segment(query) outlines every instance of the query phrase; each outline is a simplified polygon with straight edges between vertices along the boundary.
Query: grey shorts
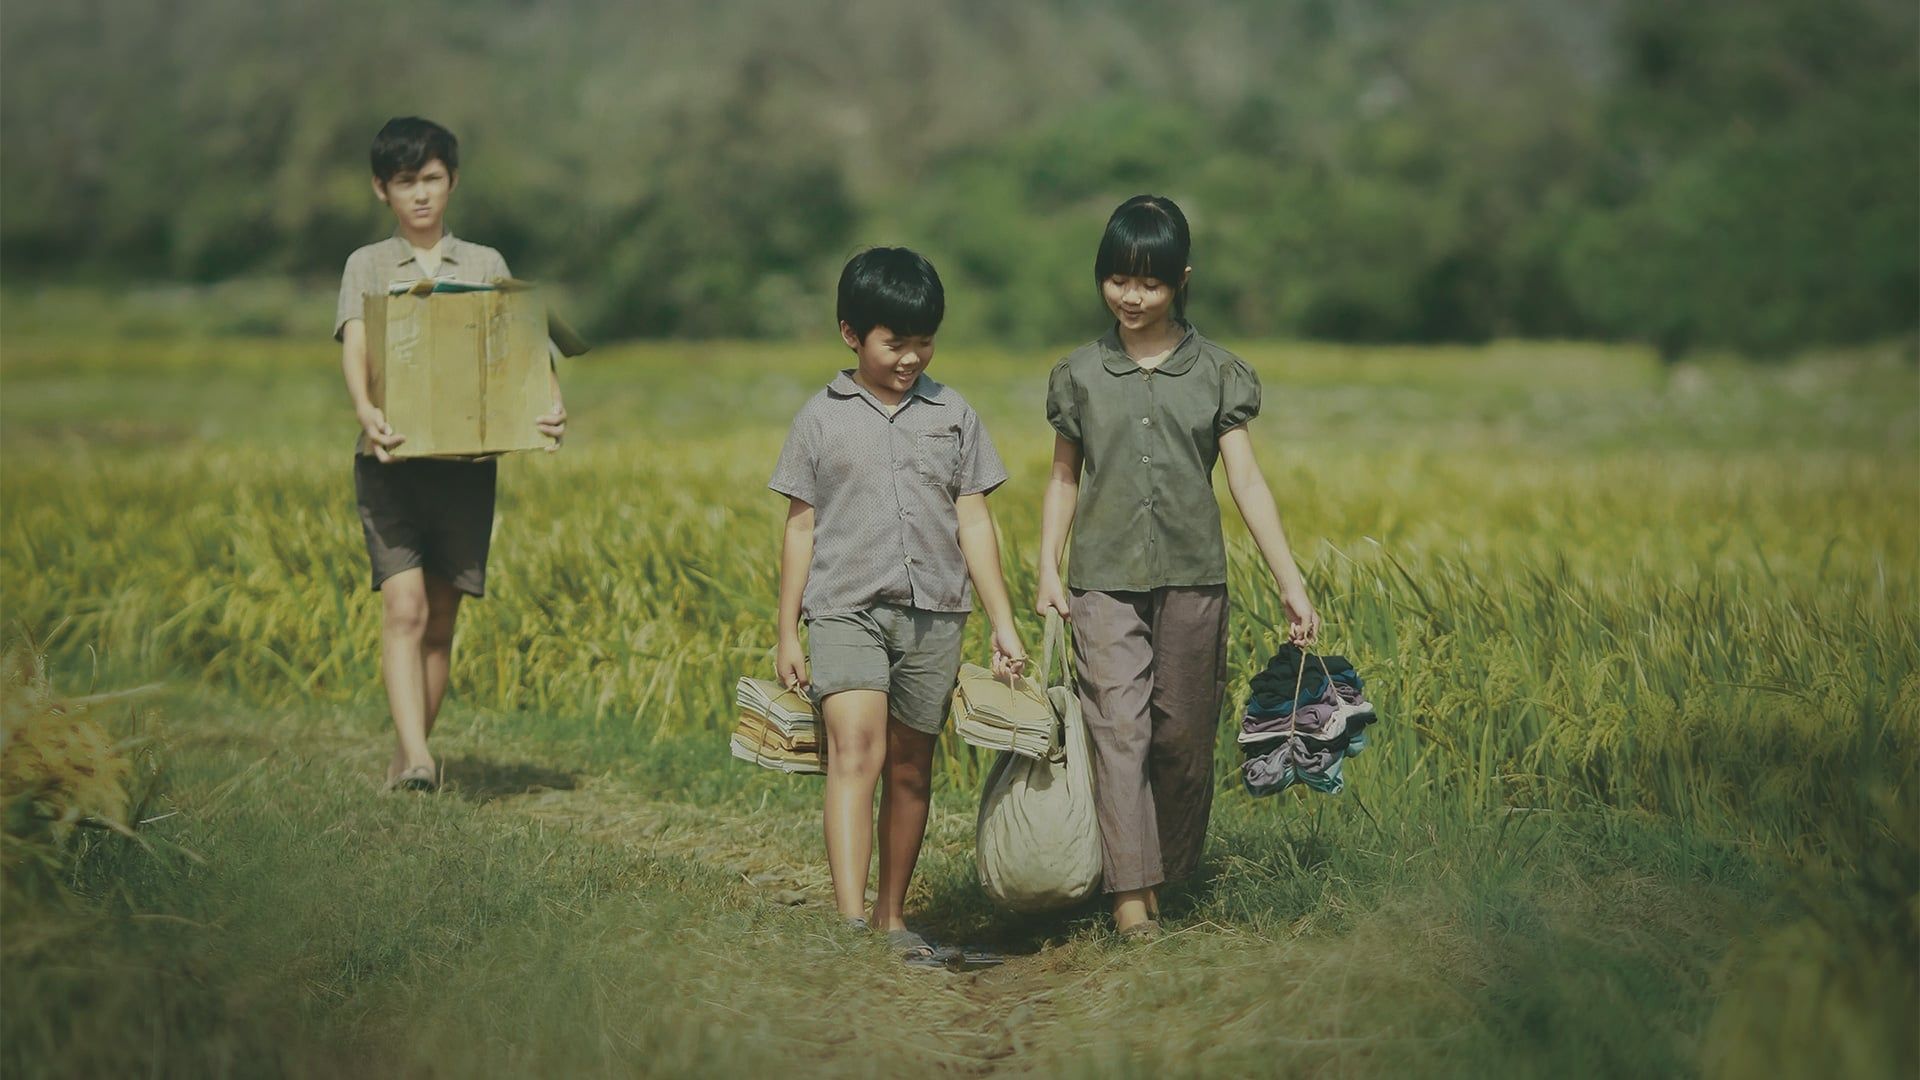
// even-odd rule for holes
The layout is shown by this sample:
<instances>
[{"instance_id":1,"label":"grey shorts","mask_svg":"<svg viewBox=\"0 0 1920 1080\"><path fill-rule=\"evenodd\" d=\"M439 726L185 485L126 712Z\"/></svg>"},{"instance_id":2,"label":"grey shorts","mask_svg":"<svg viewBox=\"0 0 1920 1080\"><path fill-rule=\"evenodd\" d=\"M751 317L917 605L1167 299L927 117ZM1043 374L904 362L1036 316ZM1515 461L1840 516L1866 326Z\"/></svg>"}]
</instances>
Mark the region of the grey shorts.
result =
<instances>
[{"instance_id":1,"label":"grey shorts","mask_svg":"<svg viewBox=\"0 0 1920 1080\"><path fill-rule=\"evenodd\" d=\"M372 572L372 587L377 590L392 575L418 567L475 597L484 595L485 573L493 524L497 460L472 461L422 458L383 463L369 455L356 455L354 465L356 498Z\"/></svg>"},{"instance_id":2,"label":"grey shorts","mask_svg":"<svg viewBox=\"0 0 1920 1080\"><path fill-rule=\"evenodd\" d=\"M862 611L824 616L809 621L809 660L813 693L817 700L842 691L858 689L878 690L888 694L890 714L906 726L925 734L938 734L946 719L961 660L965 612L935 612L884 603Z\"/></svg>"}]
</instances>

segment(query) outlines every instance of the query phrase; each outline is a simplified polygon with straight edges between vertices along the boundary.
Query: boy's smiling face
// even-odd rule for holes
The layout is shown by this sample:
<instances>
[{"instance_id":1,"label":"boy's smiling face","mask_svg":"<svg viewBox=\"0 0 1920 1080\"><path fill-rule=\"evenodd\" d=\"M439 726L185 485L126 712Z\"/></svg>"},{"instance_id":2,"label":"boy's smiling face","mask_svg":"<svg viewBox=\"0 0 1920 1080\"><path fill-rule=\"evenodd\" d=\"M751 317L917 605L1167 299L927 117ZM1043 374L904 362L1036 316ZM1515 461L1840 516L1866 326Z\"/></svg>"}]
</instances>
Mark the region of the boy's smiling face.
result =
<instances>
[{"instance_id":1,"label":"boy's smiling face","mask_svg":"<svg viewBox=\"0 0 1920 1080\"><path fill-rule=\"evenodd\" d=\"M429 160L416 170L403 170L384 182L375 177L373 185L376 196L389 206L401 228L410 234L433 236L440 233L451 192L457 183L457 175L437 158Z\"/></svg>"},{"instance_id":2,"label":"boy's smiling face","mask_svg":"<svg viewBox=\"0 0 1920 1080\"><path fill-rule=\"evenodd\" d=\"M913 386L918 377L932 363L935 347L934 334L910 336L898 334L885 325L875 325L863 340L857 337L849 323L841 322L843 341L855 351L857 382L888 404L898 403Z\"/></svg>"}]
</instances>

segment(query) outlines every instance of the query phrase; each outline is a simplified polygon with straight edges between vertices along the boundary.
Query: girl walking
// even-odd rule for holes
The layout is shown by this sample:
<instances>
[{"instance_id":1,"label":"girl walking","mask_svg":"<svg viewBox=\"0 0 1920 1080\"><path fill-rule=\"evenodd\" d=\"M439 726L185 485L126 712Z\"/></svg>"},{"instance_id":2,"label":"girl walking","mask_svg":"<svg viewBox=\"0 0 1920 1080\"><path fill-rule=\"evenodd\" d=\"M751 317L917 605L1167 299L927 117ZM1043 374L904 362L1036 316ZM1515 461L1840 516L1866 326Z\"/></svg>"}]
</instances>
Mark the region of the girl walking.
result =
<instances>
[{"instance_id":1,"label":"girl walking","mask_svg":"<svg viewBox=\"0 0 1920 1080\"><path fill-rule=\"evenodd\" d=\"M1036 608L1071 618L1081 704L1091 738L1106 891L1112 894L1116 929L1126 936L1157 933L1157 887L1194 871L1204 842L1213 792L1212 754L1225 685L1226 563L1219 510L1210 481L1214 463L1223 459L1230 492L1280 591L1294 643L1311 644L1319 626L1246 428L1260 408L1259 380L1244 362L1204 337L1185 319L1191 234L1182 211L1166 197L1141 194L1123 203L1109 219L1095 261L1095 280L1115 323L1106 334L1060 361L1051 372L1046 411L1057 438L1044 507ZM1073 544L1067 579L1060 575L1060 557L1070 530Z\"/></svg>"}]
</instances>

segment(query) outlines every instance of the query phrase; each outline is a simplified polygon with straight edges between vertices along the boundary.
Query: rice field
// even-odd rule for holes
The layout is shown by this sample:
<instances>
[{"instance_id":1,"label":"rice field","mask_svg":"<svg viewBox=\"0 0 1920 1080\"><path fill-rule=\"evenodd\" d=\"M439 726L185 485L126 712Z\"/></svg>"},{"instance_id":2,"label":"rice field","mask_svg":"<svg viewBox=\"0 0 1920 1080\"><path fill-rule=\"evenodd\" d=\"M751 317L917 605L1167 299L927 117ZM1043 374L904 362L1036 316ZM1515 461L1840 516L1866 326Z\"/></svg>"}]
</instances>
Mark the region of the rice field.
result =
<instances>
[{"instance_id":1,"label":"rice field","mask_svg":"<svg viewBox=\"0 0 1920 1080\"><path fill-rule=\"evenodd\" d=\"M1005 967L926 980L832 928L811 780L762 773L725 758L732 679L771 669L780 500L763 488L789 416L841 360L830 346L669 345L606 347L563 372L574 429L564 451L505 464L488 599L463 611L449 708L436 739L457 789L435 800L373 794L385 750L376 629L347 466L353 432L329 346L274 340L119 337L37 327L9 335L0 368L0 596L10 636L42 651L53 688L76 697L158 681L156 697L101 707L165 769L157 814L133 838L91 831L72 844L60 898L8 903L0 955L0 1069L26 1076L141 1070L198 1075L334 1075L383 1066L418 1075L679 1074L775 1067L848 1075L941 1073L1403 1075L1911 1075L1920 962L1920 375L1904 347L1765 366L1707 361L1668 369L1635 349L1521 342L1463 349L1246 346L1267 390L1254 438L1335 650L1355 659L1386 722L1339 798L1246 799L1223 721L1215 825L1200 880L1168 898L1173 935L1145 948L1122 946L1093 909L1033 922L991 911L973 879L970 821L986 760L945 739L929 845L911 903L937 934L1018 953ZM993 498L1015 599L1029 598L1049 437L1040 403L1052 354L1017 355L944 340L934 370L980 410L1013 475ZM1234 694L1278 643L1279 605L1238 525L1230 529Z\"/></svg>"}]
</instances>

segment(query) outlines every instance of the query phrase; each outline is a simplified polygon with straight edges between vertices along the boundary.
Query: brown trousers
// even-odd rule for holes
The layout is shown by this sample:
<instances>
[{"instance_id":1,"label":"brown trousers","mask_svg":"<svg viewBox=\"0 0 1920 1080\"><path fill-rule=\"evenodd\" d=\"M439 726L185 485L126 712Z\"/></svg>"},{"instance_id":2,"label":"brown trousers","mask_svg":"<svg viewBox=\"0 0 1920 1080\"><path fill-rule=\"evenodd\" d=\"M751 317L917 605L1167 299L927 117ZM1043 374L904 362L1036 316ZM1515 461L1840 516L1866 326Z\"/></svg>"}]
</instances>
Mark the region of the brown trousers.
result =
<instances>
[{"instance_id":1,"label":"brown trousers","mask_svg":"<svg viewBox=\"0 0 1920 1080\"><path fill-rule=\"evenodd\" d=\"M1225 684L1225 652L1228 607L1225 585L1156 588L1150 592L1074 591L1070 601L1079 698L1090 737L1097 813L1102 834L1105 891L1114 892L1145 888L1190 875L1197 865L1205 839L1213 792L1213 754Z\"/></svg>"}]
</instances>

